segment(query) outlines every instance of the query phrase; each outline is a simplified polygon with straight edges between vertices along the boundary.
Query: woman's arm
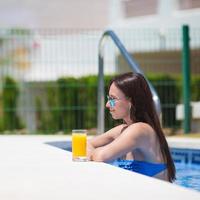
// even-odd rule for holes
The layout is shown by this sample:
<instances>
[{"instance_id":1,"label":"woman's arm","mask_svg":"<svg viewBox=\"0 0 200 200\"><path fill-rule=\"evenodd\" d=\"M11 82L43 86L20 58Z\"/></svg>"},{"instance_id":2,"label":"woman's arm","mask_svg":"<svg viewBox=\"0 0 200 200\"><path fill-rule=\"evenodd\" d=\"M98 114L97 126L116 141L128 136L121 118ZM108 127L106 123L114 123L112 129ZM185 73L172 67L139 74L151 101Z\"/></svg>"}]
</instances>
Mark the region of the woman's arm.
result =
<instances>
[{"instance_id":1,"label":"woman's arm","mask_svg":"<svg viewBox=\"0 0 200 200\"><path fill-rule=\"evenodd\" d=\"M123 156L129 152L134 150L135 149L140 147L146 139L145 133L144 135L143 132L142 128L145 128L139 123L135 123L137 124L133 124L124 130L122 134L120 135L114 140L110 143L104 146L96 148L93 152L91 158L92 160L97 161L103 162L106 161L110 161L120 157Z\"/></svg>"},{"instance_id":2,"label":"woman's arm","mask_svg":"<svg viewBox=\"0 0 200 200\"><path fill-rule=\"evenodd\" d=\"M95 148L100 147L106 145L110 143L121 134L121 132L122 128L126 125L120 125L118 126L117 126L111 129L103 134L96 136L91 139L88 140L89 145L90 145Z\"/></svg>"},{"instance_id":3,"label":"woman's arm","mask_svg":"<svg viewBox=\"0 0 200 200\"><path fill-rule=\"evenodd\" d=\"M122 128L126 125L120 125L118 126L113 128L105 133L98 136L93 137L93 138L88 140L87 143L87 156L90 161L91 159L91 157L95 149L106 145L110 143L121 134L121 132Z\"/></svg>"}]
</instances>

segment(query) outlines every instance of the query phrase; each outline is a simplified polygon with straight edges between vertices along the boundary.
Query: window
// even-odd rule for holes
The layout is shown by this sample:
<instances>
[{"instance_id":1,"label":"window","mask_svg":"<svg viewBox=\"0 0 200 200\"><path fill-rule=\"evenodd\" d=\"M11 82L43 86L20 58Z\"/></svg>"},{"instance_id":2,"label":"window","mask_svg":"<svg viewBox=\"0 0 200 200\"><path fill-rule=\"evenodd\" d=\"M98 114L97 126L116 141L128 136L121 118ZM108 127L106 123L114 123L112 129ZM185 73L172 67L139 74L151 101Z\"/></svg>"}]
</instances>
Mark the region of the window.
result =
<instances>
[{"instance_id":1,"label":"window","mask_svg":"<svg viewBox=\"0 0 200 200\"><path fill-rule=\"evenodd\" d=\"M122 2L124 9L125 17L129 18L130 17L139 16L143 16L147 15L156 14L157 12L157 8L158 0L125 0L127 1L122 1Z\"/></svg>"},{"instance_id":2,"label":"window","mask_svg":"<svg viewBox=\"0 0 200 200\"><path fill-rule=\"evenodd\" d=\"M200 0L179 0L179 9L182 10L187 9L200 8Z\"/></svg>"}]
</instances>

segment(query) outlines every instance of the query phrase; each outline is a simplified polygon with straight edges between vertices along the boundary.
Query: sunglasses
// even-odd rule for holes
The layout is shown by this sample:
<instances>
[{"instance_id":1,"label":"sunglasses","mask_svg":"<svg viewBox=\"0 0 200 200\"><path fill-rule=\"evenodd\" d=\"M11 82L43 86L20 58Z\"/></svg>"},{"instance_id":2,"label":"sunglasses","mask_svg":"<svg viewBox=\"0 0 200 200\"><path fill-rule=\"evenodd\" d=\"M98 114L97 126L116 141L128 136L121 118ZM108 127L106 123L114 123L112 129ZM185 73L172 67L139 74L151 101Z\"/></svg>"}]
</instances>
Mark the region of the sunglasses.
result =
<instances>
[{"instance_id":1,"label":"sunglasses","mask_svg":"<svg viewBox=\"0 0 200 200\"><path fill-rule=\"evenodd\" d=\"M116 105L116 101L121 99L113 97L110 97L108 94L107 96L107 100L109 103L111 108L112 106L112 108Z\"/></svg>"}]
</instances>

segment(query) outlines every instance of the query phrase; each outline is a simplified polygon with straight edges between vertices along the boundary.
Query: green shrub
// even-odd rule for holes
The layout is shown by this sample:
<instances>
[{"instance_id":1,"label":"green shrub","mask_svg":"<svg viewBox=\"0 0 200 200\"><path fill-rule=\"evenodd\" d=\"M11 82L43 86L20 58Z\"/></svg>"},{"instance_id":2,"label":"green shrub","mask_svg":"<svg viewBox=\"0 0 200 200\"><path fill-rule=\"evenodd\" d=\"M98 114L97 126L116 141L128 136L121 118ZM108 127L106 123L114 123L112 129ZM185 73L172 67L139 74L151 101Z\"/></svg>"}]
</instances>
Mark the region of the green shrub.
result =
<instances>
[{"instance_id":1,"label":"green shrub","mask_svg":"<svg viewBox=\"0 0 200 200\"><path fill-rule=\"evenodd\" d=\"M96 112L97 114L97 77L95 76L86 76L88 77L83 77L79 79L79 85L82 87L79 87L78 98L78 102L80 106L80 111L77 117L79 119L78 122L77 126L82 128L87 127L88 129L97 127L96 126L97 118Z\"/></svg>"},{"instance_id":2,"label":"green shrub","mask_svg":"<svg viewBox=\"0 0 200 200\"><path fill-rule=\"evenodd\" d=\"M58 126L59 130L63 130L72 129L72 127L76 127L76 117L77 109L75 105L77 105L77 80L74 78L61 78L57 81L58 87Z\"/></svg>"},{"instance_id":3,"label":"green shrub","mask_svg":"<svg viewBox=\"0 0 200 200\"><path fill-rule=\"evenodd\" d=\"M2 99L3 103L3 129L6 130L11 130L23 128L23 127L18 116L17 115L17 101L19 94L19 89L17 83L13 78L9 77L5 77L5 79L3 85Z\"/></svg>"},{"instance_id":4,"label":"green shrub","mask_svg":"<svg viewBox=\"0 0 200 200\"><path fill-rule=\"evenodd\" d=\"M191 87L191 100L194 101L200 101L200 75L194 75L192 76Z\"/></svg>"},{"instance_id":5,"label":"green shrub","mask_svg":"<svg viewBox=\"0 0 200 200\"><path fill-rule=\"evenodd\" d=\"M163 74L158 74L154 75L152 74L148 74L147 77L154 87L157 92L161 102L162 116L162 123L164 127L176 128L179 124L179 123L176 119L176 105L179 103L180 99L180 94L179 83L177 79L169 75Z\"/></svg>"},{"instance_id":6,"label":"green shrub","mask_svg":"<svg viewBox=\"0 0 200 200\"><path fill-rule=\"evenodd\" d=\"M49 82L42 84L42 90L45 94L40 97L35 97L36 113L37 131L44 133L55 133L59 131L63 131L68 132L76 128L82 128L91 129L97 127L97 96L98 76L85 76L87 77L76 78L68 77L59 79L55 82ZM162 109L163 126L173 128L180 126L180 123L175 118L176 105L181 102L182 96L182 80L181 76L175 76L163 74L147 74L147 77L157 91L161 101ZM17 100L19 93L19 89L17 83L11 77L6 77L4 81L2 95L2 110L3 116L0 120L0 131L19 129L23 127L17 115ZM196 75L191 76L191 101L200 101L200 76ZM107 108L105 106L105 130L107 130L118 124L120 121L113 120ZM108 86L113 76L104 75L105 87L105 105L107 101ZM43 104L44 97L46 99L45 107Z\"/></svg>"},{"instance_id":7,"label":"green shrub","mask_svg":"<svg viewBox=\"0 0 200 200\"><path fill-rule=\"evenodd\" d=\"M97 127L97 81L98 83L97 76L92 76L82 77L77 79L70 77L65 77L58 79L56 83L51 83L51 86L48 86L46 90L47 95L47 99L48 111L44 112L45 111L41 112L42 108L40 100L36 98L37 121L39 121L38 128L40 131L45 130L48 132L52 132L63 131L68 132L76 128L84 128L91 129ZM112 127L115 122L111 117L107 109L105 109L105 123L108 128ZM105 94L107 94L108 85L111 78L111 76L105 76ZM106 103L106 97L105 100Z\"/></svg>"},{"instance_id":8,"label":"green shrub","mask_svg":"<svg viewBox=\"0 0 200 200\"><path fill-rule=\"evenodd\" d=\"M98 76L85 76L87 77L75 78L70 77L62 78L58 79L56 83L49 83L46 90L47 96L47 101L48 107L47 111L43 112L39 112L38 115L41 121L40 126L40 130L48 130L52 132L63 131L68 132L76 128L82 128L91 129L97 127L97 94ZM177 128L181 124L175 119L176 106L180 101L182 97L181 95L182 89L181 76L174 76L163 74L147 74L147 77L153 85L158 93L161 101L163 125L165 127L173 128ZM107 108L105 108L105 131L116 125L121 121L113 120ZM196 79L192 78L192 96L193 100L199 98L199 80L198 76ZM105 86L105 103L107 102L108 86L113 76L104 76ZM38 111L40 111L41 103L37 103Z\"/></svg>"},{"instance_id":9,"label":"green shrub","mask_svg":"<svg viewBox=\"0 0 200 200\"><path fill-rule=\"evenodd\" d=\"M3 118L0 118L0 135L4 129L3 124Z\"/></svg>"}]
</instances>

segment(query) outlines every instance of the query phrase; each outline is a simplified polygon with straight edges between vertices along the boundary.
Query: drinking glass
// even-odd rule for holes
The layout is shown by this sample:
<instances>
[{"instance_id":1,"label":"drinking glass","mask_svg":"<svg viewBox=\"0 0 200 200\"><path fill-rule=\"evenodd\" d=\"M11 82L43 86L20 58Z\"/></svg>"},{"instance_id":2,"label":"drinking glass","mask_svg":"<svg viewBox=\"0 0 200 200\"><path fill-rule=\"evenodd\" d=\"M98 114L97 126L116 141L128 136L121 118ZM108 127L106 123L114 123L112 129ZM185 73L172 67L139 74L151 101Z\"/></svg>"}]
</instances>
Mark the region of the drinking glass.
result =
<instances>
[{"instance_id":1,"label":"drinking glass","mask_svg":"<svg viewBox=\"0 0 200 200\"><path fill-rule=\"evenodd\" d=\"M83 129L79 129L75 130L72 130L72 160L75 161L87 161L87 152L86 154L87 148L87 131Z\"/></svg>"}]
</instances>

